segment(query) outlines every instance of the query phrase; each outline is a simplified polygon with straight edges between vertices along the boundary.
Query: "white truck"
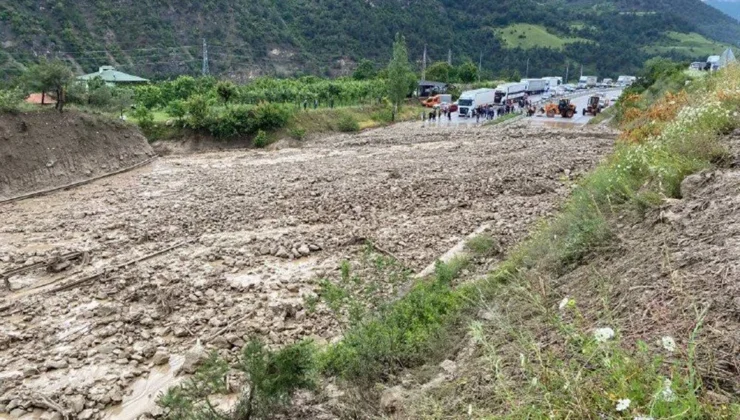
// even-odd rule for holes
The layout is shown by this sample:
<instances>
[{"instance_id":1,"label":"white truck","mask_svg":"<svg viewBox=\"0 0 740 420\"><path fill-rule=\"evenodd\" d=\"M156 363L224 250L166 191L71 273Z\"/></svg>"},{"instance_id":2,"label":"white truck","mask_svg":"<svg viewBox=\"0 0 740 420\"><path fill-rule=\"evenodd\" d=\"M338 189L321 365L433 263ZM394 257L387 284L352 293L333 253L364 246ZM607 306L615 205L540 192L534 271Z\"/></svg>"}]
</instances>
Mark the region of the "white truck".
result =
<instances>
[{"instance_id":1,"label":"white truck","mask_svg":"<svg viewBox=\"0 0 740 420\"><path fill-rule=\"evenodd\" d=\"M496 91L494 89L483 88L474 90L462 92L457 102L458 104L458 115L461 117L471 117L473 114L473 110L480 106L486 106L494 103Z\"/></svg>"},{"instance_id":2,"label":"white truck","mask_svg":"<svg viewBox=\"0 0 740 420\"><path fill-rule=\"evenodd\" d=\"M505 105L507 101L512 100L518 100L522 98L526 95L527 87L527 83L508 83L500 85L495 89L495 94L494 103L500 105Z\"/></svg>"},{"instance_id":3,"label":"white truck","mask_svg":"<svg viewBox=\"0 0 740 420\"><path fill-rule=\"evenodd\" d=\"M527 94L532 95L544 93L548 88L548 81L544 79L522 79L521 83L527 84L525 90Z\"/></svg>"},{"instance_id":4,"label":"white truck","mask_svg":"<svg viewBox=\"0 0 740 420\"><path fill-rule=\"evenodd\" d=\"M543 77L542 79L548 82L548 90L553 90L560 86L563 82L563 81L562 77Z\"/></svg>"},{"instance_id":5,"label":"white truck","mask_svg":"<svg viewBox=\"0 0 740 420\"><path fill-rule=\"evenodd\" d=\"M619 86L629 86L637 80L636 76L632 76L620 75L617 80L616 84Z\"/></svg>"},{"instance_id":6,"label":"white truck","mask_svg":"<svg viewBox=\"0 0 740 420\"><path fill-rule=\"evenodd\" d=\"M595 87L597 85L598 79L596 76L583 76L579 78L578 88L581 89L586 89Z\"/></svg>"}]
</instances>

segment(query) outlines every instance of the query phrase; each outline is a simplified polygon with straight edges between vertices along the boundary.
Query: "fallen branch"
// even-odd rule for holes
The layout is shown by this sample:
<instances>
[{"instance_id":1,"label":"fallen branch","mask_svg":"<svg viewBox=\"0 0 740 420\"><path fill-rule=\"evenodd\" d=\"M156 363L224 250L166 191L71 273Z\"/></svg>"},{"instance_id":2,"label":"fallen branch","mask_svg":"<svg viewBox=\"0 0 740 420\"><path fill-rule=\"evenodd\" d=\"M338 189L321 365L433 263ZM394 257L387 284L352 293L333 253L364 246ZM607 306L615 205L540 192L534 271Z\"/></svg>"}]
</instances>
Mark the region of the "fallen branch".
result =
<instances>
[{"instance_id":1,"label":"fallen branch","mask_svg":"<svg viewBox=\"0 0 740 420\"><path fill-rule=\"evenodd\" d=\"M34 405L56 411L61 414L64 420L68 420L70 417L70 412L66 410L58 404L52 401L44 395L40 394L36 394L34 400Z\"/></svg>"},{"instance_id":2,"label":"fallen branch","mask_svg":"<svg viewBox=\"0 0 740 420\"><path fill-rule=\"evenodd\" d=\"M48 291L50 293L66 290L99 278L110 272L119 270L161 255L183 246L191 243L195 241L195 239L190 239L192 240L185 241L164 249L135 259L118 265L110 269L102 270L104 271L59 286Z\"/></svg>"},{"instance_id":3,"label":"fallen branch","mask_svg":"<svg viewBox=\"0 0 740 420\"><path fill-rule=\"evenodd\" d=\"M20 267L1 273L0 272L0 277L4 279L7 288L10 289L9 277L34 269L48 266L50 264L68 260L76 259L82 256L84 254L81 252L73 252L59 256L51 261L47 261L30 264Z\"/></svg>"}]
</instances>

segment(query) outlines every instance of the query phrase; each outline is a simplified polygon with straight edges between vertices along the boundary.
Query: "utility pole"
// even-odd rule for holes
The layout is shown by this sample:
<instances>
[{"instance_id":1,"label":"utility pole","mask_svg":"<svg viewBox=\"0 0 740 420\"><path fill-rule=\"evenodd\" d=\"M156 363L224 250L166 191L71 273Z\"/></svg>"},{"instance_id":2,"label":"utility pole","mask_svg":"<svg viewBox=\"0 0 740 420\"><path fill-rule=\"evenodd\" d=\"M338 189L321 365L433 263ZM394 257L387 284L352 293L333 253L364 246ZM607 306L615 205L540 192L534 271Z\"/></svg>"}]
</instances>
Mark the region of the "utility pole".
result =
<instances>
[{"instance_id":1,"label":"utility pole","mask_svg":"<svg viewBox=\"0 0 740 420\"><path fill-rule=\"evenodd\" d=\"M479 58L478 76L478 81L480 84L481 79L482 65L482 53L481 51Z\"/></svg>"},{"instance_id":2,"label":"utility pole","mask_svg":"<svg viewBox=\"0 0 740 420\"><path fill-rule=\"evenodd\" d=\"M525 78L528 78L529 72L529 68L530 60L528 57L527 60L526 69Z\"/></svg>"},{"instance_id":3,"label":"utility pole","mask_svg":"<svg viewBox=\"0 0 740 420\"><path fill-rule=\"evenodd\" d=\"M208 53L206 40L204 37L203 42L203 55L202 74L203 76L207 76L209 74L209 70Z\"/></svg>"},{"instance_id":4,"label":"utility pole","mask_svg":"<svg viewBox=\"0 0 740 420\"><path fill-rule=\"evenodd\" d=\"M451 49L448 49L448 55L447 62L450 67L452 64L452 58Z\"/></svg>"},{"instance_id":5,"label":"utility pole","mask_svg":"<svg viewBox=\"0 0 740 420\"><path fill-rule=\"evenodd\" d=\"M565 78L565 84L569 83L568 82L569 72L569 63L567 63Z\"/></svg>"},{"instance_id":6,"label":"utility pole","mask_svg":"<svg viewBox=\"0 0 740 420\"><path fill-rule=\"evenodd\" d=\"M581 64L580 73L580 77L583 77L583 64Z\"/></svg>"},{"instance_id":7,"label":"utility pole","mask_svg":"<svg viewBox=\"0 0 740 420\"><path fill-rule=\"evenodd\" d=\"M424 80L426 80L426 71L427 51L427 46L425 43L423 55L422 75L421 79Z\"/></svg>"}]
</instances>

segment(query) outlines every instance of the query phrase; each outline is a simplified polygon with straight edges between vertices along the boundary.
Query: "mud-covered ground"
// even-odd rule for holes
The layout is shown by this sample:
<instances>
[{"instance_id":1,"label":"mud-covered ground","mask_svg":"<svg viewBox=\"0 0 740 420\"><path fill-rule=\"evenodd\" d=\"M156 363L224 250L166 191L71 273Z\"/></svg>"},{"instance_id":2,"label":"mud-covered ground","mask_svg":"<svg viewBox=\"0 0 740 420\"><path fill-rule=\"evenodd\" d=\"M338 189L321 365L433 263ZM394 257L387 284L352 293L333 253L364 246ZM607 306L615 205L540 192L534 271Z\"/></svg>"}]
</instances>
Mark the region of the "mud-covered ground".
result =
<instances>
[{"instance_id":1,"label":"mud-covered ground","mask_svg":"<svg viewBox=\"0 0 740 420\"><path fill-rule=\"evenodd\" d=\"M410 123L353 135L340 135L308 141L302 148L273 151L233 151L161 158L150 166L68 191L0 206L0 273L32 265L4 281L11 289L0 287L0 411L18 418L32 411L51 419L53 410L65 409L84 420L97 417L131 418L148 408L158 381L171 381L173 373L190 371L188 349L217 349L224 355L235 355L246 339L257 336L276 346L310 336L321 342L337 338L337 326L325 308L307 312L303 298L316 294L318 278L336 278L340 260L357 260L368 240L417 273L483 223L491 222L491 232L505 248L523 237L534 222L553 213L570 188L570 181L593 166L613 145L613 133L598 127L530 127L523 123L504 127L434 128ZM125 409L105 409L124 401Z\"/></svg>"}]
</instances>

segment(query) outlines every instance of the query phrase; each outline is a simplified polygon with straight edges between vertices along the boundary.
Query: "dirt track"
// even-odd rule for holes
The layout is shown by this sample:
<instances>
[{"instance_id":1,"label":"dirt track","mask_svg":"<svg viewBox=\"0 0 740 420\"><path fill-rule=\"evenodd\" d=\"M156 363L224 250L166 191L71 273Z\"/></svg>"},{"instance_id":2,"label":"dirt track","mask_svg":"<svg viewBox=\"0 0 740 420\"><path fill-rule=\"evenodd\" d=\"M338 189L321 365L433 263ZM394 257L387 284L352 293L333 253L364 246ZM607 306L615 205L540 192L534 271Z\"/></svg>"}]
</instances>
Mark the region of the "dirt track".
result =
<instances>
[{"instance_id":1,"label":"dirt track","mask_svg":"<svg viewBox=\"0 0 740 420\"><path fill-rule=\"evenodd\" d=\"M72 190L0 206L0 273L34 263L51 261L55 255L80 252L69 264L57 259L50 272L44 265L8 278L12 291L0 289L0 411L20 415L42 405L40 394L86 419L101 417L106 406L125 400L130 386L138 377L145 377L170 355L181 355L198 341L233 356L247 336L258 336L275 345L307 337L329 341L337 335L336 325L321 307L312 314L305 310L303 297L316 293L316 278L335 278L340 259L358 259L364 238L371 241L417 272L483 223L492 221L491 233L506 247L523 237L535 221L552 213L569 189L567 181L592 167L612 146L613 134L601 128L554 128L521 126L473 128L422 128L416 122L354 135L342 135L311 140L302 148L272 152L238 151L161 158L150 166ZM102 275L60 291L58 287L95 274ZM172 250L140 262L135 260L174 246ZM129 263L114 272L110 268Z\"/></svg>"}]
</instances>

